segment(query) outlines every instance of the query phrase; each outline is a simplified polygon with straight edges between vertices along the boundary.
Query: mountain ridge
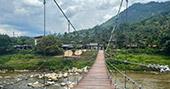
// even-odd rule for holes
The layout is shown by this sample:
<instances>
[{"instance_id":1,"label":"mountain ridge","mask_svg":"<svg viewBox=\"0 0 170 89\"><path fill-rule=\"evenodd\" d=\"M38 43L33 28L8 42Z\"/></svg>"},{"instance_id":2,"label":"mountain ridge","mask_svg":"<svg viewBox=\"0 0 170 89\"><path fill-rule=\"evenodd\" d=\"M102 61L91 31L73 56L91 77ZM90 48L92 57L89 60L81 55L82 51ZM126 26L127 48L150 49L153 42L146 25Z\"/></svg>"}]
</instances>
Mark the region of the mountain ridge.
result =
<instances>
[{"instance_id":1,"label":"mountain ridge","mask_svg":"<svg viewBox=\"0 0 170 89\"><path fill-rule=\"evenodd\" d=\"M128 8L128 23L131 23L145 19L155 16L156 16L162 12L170 8L170 1L164 2L157 2L151 1L153 2L145 3L136 3L132 5ZM112 27L114 24L115 20L115 16L112 17L112 18L100 25L100 26L105 27ZM126 10L125 10L120 13L119 22L118 20L119 24L121 23L125 23ZM137 15L138 17L138 18L136 17Z\"/></svg>"},{"instance_id":2,"label":"mountain ridge","mask_svg":"<svg viewBox=\"0 0 170 89\"><path fill-rule=\"evenodd\" d=\"M79 38L75 33L75 32L67 34L63 34L65 35L61 37L61 40L64 40L64 43L68 43L72 41L78 42L79 43L77 39L78 38L82 40L81 42L84 44L86 44L90 42L95 42L102 43L107 42L111 34L111 32L113 28L115 20L113 19L116 17L113 17L104 23L100 25L96 25L95 27L88 29L78 31L78 32L80 36ZM166 1L168 2L151 2L143 4L139 3L134 4L130 6L128 10L129 14L128 19L128 23L131 24L136 22L140 22L140 21L149 19L160 15L164 13L161 12L168 13L170 12L170 1ZM126 19L125 20L126 10L125 10L120 13L119 25L120 24L124 23Z\"/></svg>"}]
</instances>

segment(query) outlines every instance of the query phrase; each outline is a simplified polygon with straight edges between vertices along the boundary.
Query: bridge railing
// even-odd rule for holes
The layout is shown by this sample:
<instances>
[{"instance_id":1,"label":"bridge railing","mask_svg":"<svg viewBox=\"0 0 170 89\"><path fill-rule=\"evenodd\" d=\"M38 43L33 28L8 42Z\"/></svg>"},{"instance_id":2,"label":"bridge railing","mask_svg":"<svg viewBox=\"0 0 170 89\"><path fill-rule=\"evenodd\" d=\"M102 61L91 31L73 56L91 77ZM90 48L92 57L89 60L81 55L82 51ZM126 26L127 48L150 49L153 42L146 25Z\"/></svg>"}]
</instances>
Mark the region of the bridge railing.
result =
<instances>
[{"instance_id":1,"label":"bridge railing","mask_svg":"<svg viewBox=\"0 0 170 89\"><path fill-rule=\"evenodd\" d=\"M119 70L119 69L114 66L106 59L105 59L107 67L108 67L110 73L115 77L115 81L114 85L116 85L115 88L116 89L117 84L116 81L117 79L121 85L121 83L120 80L119 80L112 70L110 70L109 66L115 69L115 71L117 71L126 78L125 79L127 78L127 80L131 81L130 82L138 87L138 89L143 89L143 87L135 81L130 77L129 77L125 74ZM124 88L126 89L126 87ZM111 76L111 75L110 74L110 76Z\"/></svg>"}]
</instances>

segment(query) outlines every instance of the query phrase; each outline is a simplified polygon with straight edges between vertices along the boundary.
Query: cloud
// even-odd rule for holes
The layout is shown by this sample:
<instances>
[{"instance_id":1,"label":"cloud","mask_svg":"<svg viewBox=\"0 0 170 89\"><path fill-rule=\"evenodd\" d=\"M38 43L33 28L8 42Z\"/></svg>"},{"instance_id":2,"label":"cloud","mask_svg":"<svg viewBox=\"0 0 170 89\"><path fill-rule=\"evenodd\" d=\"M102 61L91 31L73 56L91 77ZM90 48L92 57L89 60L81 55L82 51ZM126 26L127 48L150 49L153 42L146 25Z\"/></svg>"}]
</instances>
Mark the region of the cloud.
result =
<instances>
[{"instance_id":1,"label":"cloud","mask_svg":"<svg viewBox=\"0 0 170 89\"><path fill-rule=\"evenodd\" d=\"M71 17L84 10L84 8L80 6L70 6L63 11L66 13L68 17Z\"/></svg>"},{"instance_id":2,"label":"cloud","mask_svg":"<svg viewBox=\"0 0 170 89\"><path fill-rule=\"evenodd\" d=\"M25 5L33 6L38 7L42 6L44 4L38 0L25 0L23 1Z\"/></svg>"},{"instance_id":3,"label":"cloud","mask_svg":"<svg viewBox=\"0 0 170 89\"><path fill-rule=\"evenodd\" d=\"M28 11L27 11L23 8L19 9L17 9L15 10L15 14L22 15L28 15Z\"/></svg>"},{"instance_id":4,"label":"cloud","mask_svg":"<svg viewBox=\"0 0 170 89\"><path fill-rule=\"evenodd\" d=\"M3 33L11 33L10 35L13 33L8 31L15 31L20 35L26 35L33 36L42 35L43 33L44 26L43 7L43 0L0 0L0 20L1 28L0 28ZM78 30L91 28L98 24L101 24L113 16L116 15L120 2L120 0L56 0L64 11L75 27ZM59 33L63 33L67 31L67 22L66 20L58 8L53 1L54 0L46 0L46 29L48 34L50 31ZM133 3L140 2L145 3L153 0L133 0L129 0L129 6L133 4ZM4 24L8 25L7 27L3 28L2 29L2 24ZM125 8L125 2L121 10L122 12ZM155 0L153 1L168 1L166 0ZM30 34L25 34L25 32L29 33Z\"/></svg>"},{"instance_id":5,"label":"cloud","mask_svg":"<svg viewBox=\"0 0 170 89\"><path fill-rule=\"evenodd\" d=\"M107 14L102 18L106 20L107 20L111 18L113 16L111 15Z\"/></svg>"},{"instance_id":6,"label":"cloud","mask_svg":"<svg viewBox=\"0 0 170 89\"><path fill-rule=\"evenodd\" d=\"M20 31L14 28L17 28L15 26L7 25L0 25L0 34L6 34L10 36L14 36L13 35L14 32L15 36L22 36L27 34L29 32L24 31Z\"/></svg>"},{"instance_id":7,"label":"cloud","mask_svg":"<svg viewBox=\"0 0 170 89\"><path fill-rule=\"evenodd\" d=\"M113 7L118 5L119 4L119 0L100 0L99 2L99 6L98 4L97 8L102 10L109 9Z\"/></svg>"}]
</instances>

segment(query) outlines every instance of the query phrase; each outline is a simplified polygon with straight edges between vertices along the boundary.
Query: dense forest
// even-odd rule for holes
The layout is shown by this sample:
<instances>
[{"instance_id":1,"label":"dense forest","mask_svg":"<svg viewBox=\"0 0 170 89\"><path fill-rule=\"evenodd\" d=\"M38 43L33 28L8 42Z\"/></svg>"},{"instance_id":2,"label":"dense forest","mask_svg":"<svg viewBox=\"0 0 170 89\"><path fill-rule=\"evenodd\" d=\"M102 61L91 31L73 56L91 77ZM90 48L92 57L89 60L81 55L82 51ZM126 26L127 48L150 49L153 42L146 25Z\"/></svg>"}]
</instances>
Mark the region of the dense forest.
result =
<instances>
[{"instance_id":1,"label":"dense forest","mask_svg":"<svg viewBox=\"0 0 170 89\"><path fill-rule=\"evenodd\" d=\"M168 52L170 41L169 33L170 27L170 12L170 5L169 7L170 1L166 1L168 2L160 2L162 3L156 2L152 2L144 4L138 3L131 5L128 10L129 14L128 16L128 20L129 24L123 22L125 22L125 14L126 10L120 13L119 25L117 29L115 30L114 35L114 39L111 40L117 41L117 47L120 48L125 48L126 45L137 45L138 48L144 48L150 46L156 45L158 50L159 49ZM98 25L91 29L78 31L78 35L76 32L68 33L66 32L62 35L57 35L56 39L61 41L61 43L68 44L86 44L94 42L97 43L101 43L105 45L105 47L107 43L112 31L115 19L114 18L116 17L113 17L101 25ZM19 37L10 37L6 35L0 35L1 54L6 54L12 52L12 49L14 45L26 45L24 44L30 45L34 48L34 41L33 37L23 37L25 36ZM41 53L43 52L38 52Z\"/></svg>"},{"instance_id":2,"label":"dense forest","mask_svg":"<svg viewBox=\"0 0 170 89\"><path fill-rule=\"evenodd\" d=\"M131 45L129 46L136 45L137 45L138 48L144 48L151 47L154 45L158 46L156 48L169 53L168 51L169 47L169 42L170 36L169 38L170 32L170 11L169 6L170 2L169 1L167 2L160 2L162 3L154 2L147 3L145 4L137 3L129 7L128 12L129 10L128 22L130 23L124 23L125 21L125 14L126 10L120 13L119 25L117 29L115 30L114 35L114 39L111 39L117 41L119 47L117 48L125 48L126 45ZM101 25L98 25L91 29L78 31L79 35L79 38L78 35L75 33L66 33L62 36L58 36L62 41L63 39L63 43L78 42L78 43L87 44L91 42L93 42L105 44L107 43L112 31L113 27L114 19L116 17L114 17L109 20Z\"/></svg>"},{"instance_id":3,"label":"dense forest","mask_svg":"<svg viewBox=\"0 0 170 89\"><path fill-rule=\"evenodd\" d=\"M152 3L142 4L138 4L140 3L135 4L130 7L129 8L129 15L128 22L130 23L124 23L125 17L122 15L125 15L125 11L121 12L119 22L119 24L117 28L114 32L112 40L113 44L111 44L109 50L110 48L111 53L113 53L113 48L120 49L122 49L120 55L119 53L116 57L122 59L124 59L125 49L127 47L131 47L136 46L135 52L132 52L132 49L128 49L129 54L128 56L130 59L130 56L134 55L134 60L138 60L137 57L142 58L144 54L144 56L149 58L146 63L153 63L157 59L156 63L163 59L162 63L168 65L166 64L170 62L169 60L170 46L170 8L168 2L161 3L151 2ZM19 37L9 37L8 35L0 34L0 64L11 63L22 62L26 60L19 60L22 59L29 59L29 61L33 61L42 60L42 58L45 52L45 55L50 57L63 54L64 50L61 48L62 44L71 44L75 45L78 44L99 43L104 44L105 48L111 34L112 28L113 30L114 17L109 20L101 25L98 25L91 29L86 30L82 30L77 32L68 33L66 32L62 35L58 34L57 36L55 35L49 35L39 40L37 46L35 46L33 37L27 37L23 36ZM29 49L25 50L26 49L16 50L15 47L17 45L29 45L33 48ZM149 9L149 12L142 14L143 16L142 18L138 18L138 14L135 14L146 10L146 8ZM156 55L155 54L161 54L161 56L156 59L152 54ZM162 58L162 54L169 57L164 58L164 56ZM157 5L161 5L160 6L159 10ZM156 13L152 16L151 13ZM151 62L150 59L154 59Z\"/></svg>"},{"instance_id":4,"label":"dense forest","mask_svg":"<svg viewBox=\"0 0 170 89\"><path fill-rule=\"evenodd\" d=\"M120 42L118 42L118 45L121 47L125 47L125 43L129 44L130 45L136 45L140 48L143 48L155 45L157 45L156 49L157 48L161 49L169 53L170 45L170 12L168 11L164 12L161 15L147 19L131 24L120 24L119 28L115 31L115 36L117 41L121 41L120 40L124 41L124 43Z\"/></svg>"},{"instance_id":5,"label":"dense forest","mask_svg":"<svg viewBox=\"0 0 170 89\"><path fill-rule=\"evenodd\" d=\"M18 53L16 52L15 53L14 47L16 45L29 45L33 47L34 47L34 38L32 37L20 36L22 37L9 37L8 35L0 34L0 48L1 46L0 51L0 55L4 55L5 54Z\"/></svg>"}]
</instances>

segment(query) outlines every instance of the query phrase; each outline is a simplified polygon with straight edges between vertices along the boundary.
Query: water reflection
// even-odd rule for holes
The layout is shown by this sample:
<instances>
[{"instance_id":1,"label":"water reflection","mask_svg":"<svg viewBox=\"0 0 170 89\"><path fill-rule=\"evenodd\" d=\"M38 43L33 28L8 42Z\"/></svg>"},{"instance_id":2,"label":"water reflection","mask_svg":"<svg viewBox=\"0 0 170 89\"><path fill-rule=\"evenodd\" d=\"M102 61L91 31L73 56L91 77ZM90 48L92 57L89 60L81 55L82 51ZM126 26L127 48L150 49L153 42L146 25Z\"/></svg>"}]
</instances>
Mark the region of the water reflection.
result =
<instances>
[{"instance_id":1,"label":"water reflection","mask_svg":"<svg viewBox=\"0 0 170 89\"><path fill-rule=\"evenodd\" d=\"M154 72L156 73L152 72L153 73L149 72L129 72L126 74L130 77L143 87L143 89L170 89L170 73L158 73ZM117 75L118 79L116 81L117 89L123 89L124 87L124 82L125 80L123 76L122 75L118 73ZM127 80L127 89L140 89L131 82ZM115 78L113 78L114 83L115 82Z\"/></svg>"}]
</instances>

